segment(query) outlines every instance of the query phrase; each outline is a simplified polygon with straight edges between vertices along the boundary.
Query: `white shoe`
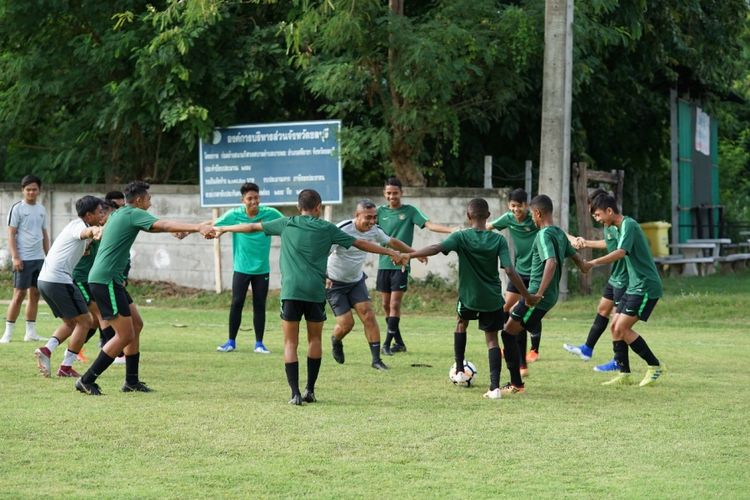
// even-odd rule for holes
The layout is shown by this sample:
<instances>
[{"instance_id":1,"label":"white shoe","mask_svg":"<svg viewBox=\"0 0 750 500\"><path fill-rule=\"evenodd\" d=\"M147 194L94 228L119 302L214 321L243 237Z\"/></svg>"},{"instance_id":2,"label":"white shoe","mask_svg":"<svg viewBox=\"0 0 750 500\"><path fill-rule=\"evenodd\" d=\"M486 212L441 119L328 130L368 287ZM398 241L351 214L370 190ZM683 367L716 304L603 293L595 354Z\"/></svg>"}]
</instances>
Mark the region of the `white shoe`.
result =
<instances>
[{"instance_id":1,"label":"white shoe","mask_svg":"<svg viewBox=\"0 0 750 500\"><path fill-rule=\"evenodd\" d=\"M46 340L41 337L36 333L37 332L32 331L30 332L26 332L24 339L25 342L40 341Z\"/></svg>"},{"instance_id":2,"label":"white shoe","mask_svg":"<svg viewBox=\"0 0 750 500\"><path fill-rule=\"evenodd\" d=\"M11 342L12 334L12 332L8 332L6 331L0 340L0 344L7 344Z\"/></svg>"},{"instance_id":3,"label":"white shoe","mask_svg":"<svg viewBox=\"0 0 750 500\"><path fill-rule=\"evenodd\" d=\"M118 365L123 365L126 363L125 356L118 356L120 357L116 357L113 363L113 364Z\"/></svg>"},{"instance_id":4,"label":"white shoe","mask_svg":"<svg viewBox=\"0 0 750 500\"><path fill-rule=\"evenodd\" d=\"M483 398L490 399L501 399L502 394L500 388L497 388L493 390L488 390L483 396Z\"/></svg>"},{"instance_id":5,"label":"white shoe","mask_svg":"<svg viewBox=\"0 0 750 500\"><path fill-rule=\"evenodd\" d=\"M464 385L469 379L463 371L459 371L461 372L456 372L453 376L452 381L453 379L454 384L460 385Z\"/></svg>"}]
</instances>

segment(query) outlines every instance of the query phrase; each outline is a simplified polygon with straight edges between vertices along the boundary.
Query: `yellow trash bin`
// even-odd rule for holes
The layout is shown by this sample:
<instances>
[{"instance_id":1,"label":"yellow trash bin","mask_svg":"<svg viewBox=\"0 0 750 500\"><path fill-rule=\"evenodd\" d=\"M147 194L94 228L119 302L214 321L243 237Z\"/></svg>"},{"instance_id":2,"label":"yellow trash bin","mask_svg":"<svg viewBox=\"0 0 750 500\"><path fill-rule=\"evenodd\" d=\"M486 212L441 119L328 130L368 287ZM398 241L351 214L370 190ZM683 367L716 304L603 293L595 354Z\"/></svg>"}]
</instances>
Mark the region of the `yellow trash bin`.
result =
<instances>
[{"instance_id":1,"label":"yellow trash bin","mask_svg":"<svg viewBox=\"0 0 750 500\"><path fill-rule=\"evenodd\" d=\"M640 224L648 241L653 256L656 257L665 256L669 255L669 229L671 228L671 224L663 221L656 221L652 222L646 222Z\"/></svg>"}]
</instances>

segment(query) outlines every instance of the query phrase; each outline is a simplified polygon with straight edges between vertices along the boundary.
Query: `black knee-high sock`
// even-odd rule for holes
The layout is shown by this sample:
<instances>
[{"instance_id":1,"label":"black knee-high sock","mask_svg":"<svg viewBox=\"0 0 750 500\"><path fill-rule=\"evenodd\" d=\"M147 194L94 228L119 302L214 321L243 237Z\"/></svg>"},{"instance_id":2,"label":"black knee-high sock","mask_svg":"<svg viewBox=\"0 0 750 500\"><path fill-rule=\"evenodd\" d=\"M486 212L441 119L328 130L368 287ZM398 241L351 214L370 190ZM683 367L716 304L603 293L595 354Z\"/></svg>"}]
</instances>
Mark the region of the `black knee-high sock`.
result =
<instances>
[{"instance_id":1,"label":"black knee-high sock","mask_svg":"<svg viewBox=\"0 0 750 500\"><path fill-rule=\"evenodd\" d=\"M381 360L380 349L380 342L370 342L369 345L371 353L372 358L372 362L374 363Z\"/></svg>"},{"instance_id":2,"label":"black knee-high sock","mask_svg":"<svg viewBox=\"0 0 750 500\"><path fill-rule=\"evenodd\" d=\"M101 335L103 343L105 344L115 336L115 332L113 327L109 326L101 330Z\"/></svg>"},{"instance_id":3,"label":"black knee-high sock","mask_svg":"<svg viewBox=\"0 0 750 500\"><path fill-rule=\"evenodd\" d=\"M658 366L659 362L658 360L650 349L644 338L640 336L630 344L630 348L646 361L649 366Z\"/></svg>"},{"instance_id":4,"label":"black knee-high sock","mask_svg":"<svg viewBox=\"0 0 750 500\"><path fill-rule=\"evenodd\" d=\"M465 355L465 351L467 340L467 336L466 332L462 332L454 331L454 356L455 360L456 372L462 371L463 370Z\"/></svg>"},{"instance_id":5,"label":"black knee-high sock","mask_svg":"<svg viewBox=\"0 0 750 500\"><path fill-rule=\"evenodd\" d=\"M386 326L387 324L386 333L386 338L383 344L384 346L389 347L390 347L395 334L395 332L392 327L392 324L391 317L386 317Z\"/></svg>"},{"instance_id":6,"label":"black knee-high sock","mask_svg":"<svg viewBox=\"0 0 750 500\"><path fill-rule=\"evenodd\" d=\"M299 361L289 363L285 363L285 369L288 383L290 387L292 392L292 396L300 396L299 383Z\"/></svg>"},{"instance_id":7,"label":"black knee-high sock","mask_svg":"<svg viewBox=\"0 0 750 500\"><path fill-rule=\"evenodd\" d=\"M613 341L614 358L619 367L619 371L622 373L630 373L630 369L628 351L628 346L624 340L620 340L618 341Z\"/></svg>"},{"instance_id":8,"label":"black knee-high sock","mask_svg":"<svg viewBox=\"0 0 750 500\"><path fill-rule=\"evenodd\" d=\"M140 353L130 355L126 355L125 359L126 363L126 383L130 385L136 385L139 381L139 367Z\"/></svg>"},{"instance_id":9,"label":"black knee-high sock","mask_svg":"<svg viewBox=\"0 0 750 500\"><path fill-rule=\"evenodd\" d=\"M114 358L107 355L104 351L100 351L96 359L89 369L84 374L81 378L82 382L87 384L94 383L99 376L114 362Z\"/></svg>"},{"instance_id":10,"label":"black knee-high sock","mask_svg":"<svg viewBox=\"0 0 750 500\"><path fill-rule=\"evenodd\" d=\"M593 350L602 334L606 329L609 322L609 318L601 315L597 314L594 320L585 343L585 345Z\"/></svg>"},{"instance_id":11,"label":"black knee-high sock","mask_svg":"<svg viewBox=\"0 0 750 500\"><path fill-rule=\"evenodd\" d=\"M518 354L520 356L519 361L521 365L525 366L526 364L525 358L526 354L527 346L527 341L528 335L526 330L521 331L516 337Z\"/></svg>"},{"instance_id":12,"label":"black knee-high sock","mask_svg":"<svg viewBox=\"0 0 750 500\"><path fill-rule=\"evenodd\" d=\"M498 389L499 385L500 374L502 363L499 347L496 347L488 349L488 356L490 375L490 390Z\"/></svg>"},{"instance_id":13,"label":"black knee-high sock","mask_svg":"<svg viewBox=\"0 0 750 500\"><path fill-rule=\"evenodd\" d=\"M520 373L519 353L518 342L515 336L502 330L501 337L503 342L506 365L510 374L511 384L517 387L523 387L523 382Z\"/></svg>"},{"instance_id":14,"label":"black knee-high sock","mask_svg":"<svg viewBox=\"0 0 750 500\"><path fill-rule=\"evenodd\" d=\"M307 357L307 369L308 377L307 381L306 388L309 392L313 393L314 391L315 384L317 380L321 364L321 358L315 358Z\"/></svg>"},{"instance_id":15,"label":"black knee-high sock","mask_svg":"<svg viewBox=\"0 0 750 500\"><path fill-rule=\"evenodd\" d=\"M95 334L97 330L94 328L93 328L88 331L87 336L84 343L87 343Z\"/></svg>"},{"instance_id":16,"label":"black knee-high sock","mask_svg":"<svg viewBox=\"0 0 750 500\"><path fill-rule=\"evenodd\" d=\"M537 331L530 331L531 349L538 353L539 351L542 332L542 323L539 323Z\"/></svg>"},{"instance_id":17,"label":"black knee-high sock","mask_svg":"<svg viewBox=\"0 0 750 500\"><path fill-rule=\"evenodd\" d=\"M395 344L400 345L405 345L400 331L400 317L390 317L393 325L394 337Z\"/></svg>"}]
</instances>

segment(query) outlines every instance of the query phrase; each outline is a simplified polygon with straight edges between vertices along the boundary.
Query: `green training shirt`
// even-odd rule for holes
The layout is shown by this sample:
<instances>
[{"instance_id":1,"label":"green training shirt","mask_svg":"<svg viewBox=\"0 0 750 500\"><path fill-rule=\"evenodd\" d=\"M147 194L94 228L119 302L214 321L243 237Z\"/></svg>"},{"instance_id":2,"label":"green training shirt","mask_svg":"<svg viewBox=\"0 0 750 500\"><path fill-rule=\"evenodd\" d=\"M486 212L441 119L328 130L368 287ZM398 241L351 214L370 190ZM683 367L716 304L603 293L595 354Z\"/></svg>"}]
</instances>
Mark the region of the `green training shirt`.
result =
<instances>
[{"instance_id":1,"label":"green training shirt","mask_svg":"<svg viewBox=\"0 0 750 500\"><path fill-rule=\"evenodd\" d=\"M73 271L72 276L74 282L80 282L84 283L88 282L88 276L96 256L100 242L99 240L92 240L89 245L86 251L77 264Z\"/></svg>"},{"instance_id":2,"label":"green training shirt","mask_svg":"<svg viewBox=\"0 0 750 500\"><path fill-rule=\"evenodd\" d=\"M389 208L387 205L381 205L377 209L378 224L389 237L395 238L403 242L407 245L411 246L413 242L414 230L414 225L423 229L429 218L417 208L411 205L403 205L396 209ZM379 269L388 270L400 270L401 266L394 265L390 258L386 256L380 256L379 261Z\"/></svg>"},{"instance_id":3,"label":"green training shirt","mask_svg":"<svg viewBox=\"0 0 750 500\"><path fill-rule=\"evenodd\" d=\"M252 233L232 233L233 261L233 271L253 275L270 273L270 266L269 259L271 244L271 238L262 232ZM249 217L244 206L234 208L226 212L215 222L214 226L225 226L239 224L268 222L283 217L282 213L275 208L261 205L258 209L258 213L253 217Z\"/></svg>"},{"instance_id":4,"label":"green training shirt","mask_svg":"<svg viewBox=\"0 0 750 500\"><path fill-rule=\"evenodd\" d=\"M639 224L632 217L624 216L619 229L620 237L617 248L624 250L627 254L624 259L626 263L628 278L628 285L626 293L632 295L645 295L653 299L661 297L663 293L662 283L655 265L653 259L648 242Z\"/></svg>"},{"instance_id":5,"label":"green training shirt","mask_svg":"<svg viewBox=\"0 0 750 500\"><path fill-rule=\"evenodd\" d=\"M281 273L281 300L296 300L319 303L325 302L325 276L328 256L332 245L336 244L346 248L350 248L357 239L347 234L330 222L307 215L300 215L291 217L284 217L263 223L263 230L266 235L281 235L280 269Z\"/></svg>"},{"instance_id":6,"label":"green training shirt","mask_svg":"<svg viewBox=\"0 0 750 500\"><path fill-rule=\"evenodd\" d=\"M512 212L508 211L490 224L497 230L501 230L508 228L515 247L515 252L514 265L516 270L520 275L527 276L531 276L532 262L532 249L537 234L539 230L533 222L530 212L528 210L522 222L518 222Z\"/></svg>"},{"instance_id":7,"label":"green training shirt","mask_svg":"<svg viewBox=\"0 0 750 500\"><path fill-rule=\"evenodd\" d=\"M506 268L511 266L510 254L506 239L502 235L488 231L469 228L451 234L440 244L442 252L446 255L452 251L457 252L459 264L458 268L459 278L458 282L459 298L461 304L472 310L483 312L495 311L502 308L504 304L501 283L498 270L498 259L501 267Z\"/></svg>"},{"instance_id":8,"label":"green training shirt","mask_svg":"<svg viewBox=\"0 0 750 500\"><path fill-rule=\"evenodd\" d=\"M625 288L628 283L628 277L626 263L624 259L613 262L611 269L611 274L607 282L615 288ZM616 226L612 225L613 226L605 226L603 230L607 253L610 253L614 251L618 248L619 232Z\"/></svg>"},{"instance_id":9,"label":"green training shirt","mask_svg":"<svg viewBox=\"0 0 750 500\"><path fill-rule=\"evenodd\" d=\"M129 252L137 236L140 231L148 231L158 219L146 211L126 204L112 213L103 229L103 235L92 267L88 277L88 283L106 284L113 282L120 284L124 283L126 270L129 264Z\"/></svg>"},{"instance_id":10,"label":"green training shirt","mask_svg":"<svg viewBox=\"0 0 750 500\"><path fill-rule=\"evenodd\" d=\"M558 261L552 281L544 292L544 297L535 307L548 312L556 304L559 294L559 283L562 272L562 266L565 258L572 256L576 253L563 230L556 226L549 226L539 229L532 248L532 266L528 290L532 294L536 293L539 289L543 275L546 262L550 257Z\"/></svg>"}]
</instances>

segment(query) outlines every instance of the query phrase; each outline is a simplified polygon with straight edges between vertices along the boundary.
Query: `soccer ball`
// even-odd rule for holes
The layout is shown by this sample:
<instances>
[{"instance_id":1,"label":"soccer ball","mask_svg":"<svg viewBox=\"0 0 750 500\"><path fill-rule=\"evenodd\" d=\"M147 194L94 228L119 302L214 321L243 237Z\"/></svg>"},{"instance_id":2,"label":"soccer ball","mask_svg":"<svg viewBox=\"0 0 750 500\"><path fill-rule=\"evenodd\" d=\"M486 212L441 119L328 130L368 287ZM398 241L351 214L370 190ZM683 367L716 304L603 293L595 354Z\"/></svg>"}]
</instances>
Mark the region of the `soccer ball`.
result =
<instances>
[{"instance_id":1,"label":"soccer ball","mask_svg":"<svg viewBox=\"0 0 750 500\"><path fill-rule=\"evenodd\" d=\"M457 373L456 368L456 363L454 362L451 367L449 373L449 379L453 384L461 386L470 387L477 372L476 366L472 362L464 360L464 364L463 371Z\"/></svg>"}]
</instances>

